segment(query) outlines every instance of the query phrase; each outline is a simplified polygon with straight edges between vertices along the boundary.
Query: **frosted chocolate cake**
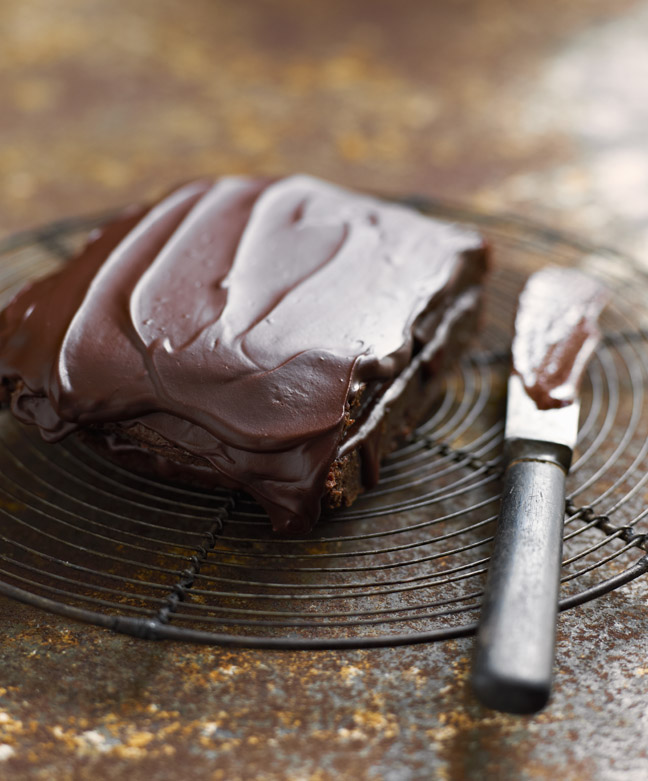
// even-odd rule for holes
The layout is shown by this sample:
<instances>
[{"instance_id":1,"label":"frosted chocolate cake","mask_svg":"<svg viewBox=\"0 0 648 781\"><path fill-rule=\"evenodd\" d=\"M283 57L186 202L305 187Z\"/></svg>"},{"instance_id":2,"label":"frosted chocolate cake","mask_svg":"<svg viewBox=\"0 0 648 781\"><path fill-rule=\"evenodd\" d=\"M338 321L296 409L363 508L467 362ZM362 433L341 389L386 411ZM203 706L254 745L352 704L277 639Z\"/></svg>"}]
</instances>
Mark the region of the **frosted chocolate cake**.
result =
<instances>
[{"instance_id":1,"label":"frosted chocolate cake","mask_svg":"<svg viewBox=\"0 0 648 781\"><path fill-rule=\"evenodd\" d=\"M36 425L51 443L78 431L106 454L131 468L171 479L246 490L264 507L278 533L308 532L324 508L348 506L362 490L377 482L379 462L428 412L443 373L467 342L476 325L487 258L484 242L476 232L301 175L278 180L233 177L193 182L177 189L151 207L130 209L93 234L84 250L56 273L23 289L0 315L0 392L20 422Z\"/></svg>"}]
</instances>

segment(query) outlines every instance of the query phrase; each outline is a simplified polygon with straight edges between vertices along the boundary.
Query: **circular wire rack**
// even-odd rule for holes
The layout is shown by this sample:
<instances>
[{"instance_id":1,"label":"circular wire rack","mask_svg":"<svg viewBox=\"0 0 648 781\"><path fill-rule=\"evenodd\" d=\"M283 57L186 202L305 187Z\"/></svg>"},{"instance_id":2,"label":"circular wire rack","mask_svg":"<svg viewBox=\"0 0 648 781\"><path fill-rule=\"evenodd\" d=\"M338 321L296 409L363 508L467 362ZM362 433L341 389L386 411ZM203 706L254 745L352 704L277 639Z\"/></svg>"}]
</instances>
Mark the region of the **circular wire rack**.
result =
<instances>
[{"instance_id":1,"label":"circular wire rack","mask_svg":"<svg viewBox=\"0 0 648 781\"><path fill-rule=\"evenodd\" d=\"M302 539L273 538L263 511L245 493L203 492L139 477L106 462L73 437L58 446L44 444L35 431L21 427L7 411L0 415L0 593L49 611L139 637L265 648L333 648L401 645L467 636L475 631L497 512L509 345L517 296L528 274L547 264L578 266L603 280L613 295L602 321L604 336L584 383L578 444L568 481L560 607L564 610L600 596L648 572L645 498L648 480L648 330L645 323L648 277L628 258L521 220L474 213L443 203L415 198L404 201L425 213L478 226L494 246L495 267L487 282L485 323L471 350L448 376L437 409L408 442L384 461L379 485L346 510L322 519L312 534ZM12 237L0 244L0 303L4 302L27 281L51 271L76 252L106 215L65 221Z\"/></svg>"}]
</instances>

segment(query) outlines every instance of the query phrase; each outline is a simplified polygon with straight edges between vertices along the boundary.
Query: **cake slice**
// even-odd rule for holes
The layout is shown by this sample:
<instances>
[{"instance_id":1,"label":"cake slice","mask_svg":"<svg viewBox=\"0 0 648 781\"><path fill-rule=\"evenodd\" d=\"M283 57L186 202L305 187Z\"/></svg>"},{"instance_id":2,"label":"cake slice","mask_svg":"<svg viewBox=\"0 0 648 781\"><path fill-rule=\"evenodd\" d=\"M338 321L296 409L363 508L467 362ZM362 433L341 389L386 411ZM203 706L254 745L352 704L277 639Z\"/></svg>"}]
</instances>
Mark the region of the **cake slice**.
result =
<instances>
[{"instance_id":1,"label":"cake slice","mask_svg":"<svg viewBox=\"0 0 648 781\"><path fill-rule=\"evenodd\" d=\"M0 372L2 392L19 421L38 426L44 439L53 442L75 431L124 464L172 479L247 490L266 509L276 532L308 532L324 507L346 506L377 480L379 462L428 412L445 369L467 342L477 322L488 250L474 230L428 218L412 210L354 193L303 175L277 180L237 177L197 181L178 188L150 208L132 208L92 235L85 249L58 272L23 289L0 315Z\"/></svg>"}]
</instances>

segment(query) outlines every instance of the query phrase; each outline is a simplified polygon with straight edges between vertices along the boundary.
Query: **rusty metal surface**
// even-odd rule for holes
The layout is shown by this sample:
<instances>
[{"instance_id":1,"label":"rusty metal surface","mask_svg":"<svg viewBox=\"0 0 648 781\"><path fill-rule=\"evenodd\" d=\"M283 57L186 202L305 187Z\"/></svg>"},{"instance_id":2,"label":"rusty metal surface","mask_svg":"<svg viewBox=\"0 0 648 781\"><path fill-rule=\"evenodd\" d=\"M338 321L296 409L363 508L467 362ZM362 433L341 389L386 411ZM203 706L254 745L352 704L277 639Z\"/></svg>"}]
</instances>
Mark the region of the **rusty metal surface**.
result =
<instances>
[{"instance_id":1,"label":"rusty metal surface","mask_svg":"<svg viewBox=\"0 0 648 781\"><path fill-rule=\"evenodd\" d=\"M410 2L406 12L388 0L334 0L309 2L307 8L296 0L258 0L242 3L208 0L141 0L135 8L125 0L3 0L0 17L3 33L0 67L3 108L0 172L3 187L0 223L5 231L123 202L168 188L170 182L205 173L303 170L368 189L421 193L500 205L532 203L532 211L558 214L565 208L592 209L592 197L606 194L597 176L607 148L594 160L592 146L618 142L617 153L633 143L632 125L639 128L644 95L639 42L646 12L633 0L606 0L511 3L506 0L466 0L450 3ZM612 94L615 83L627 84L625 69L640 67L635 87L625 86L620 107ZM605 69L596 53L602 50L615 61L615 70ZM622 114L620 123L606 118L606 110ZM593 73L601 82L598 92L587 79Z\"/></svg>"},{"instance_id":2,"label":"rusty metal surface","mask_svg":"<svg viewBox=\"0 0 648 781\"><path fill-rule=\"evenodd\" d=\"M205 649L176 644L147 644L59 620L29 609L1 603L5 637L0 653L3 671L1 728L4 742L16 752L4 765L15 777L50 778L323 779L351 777L393 780L428 777L526 779L645 778L646 761L646 700L648 673L645 660L645 585L638 584L560 618L556 691L551 706L540 716L523 718L489 713L475 704L466 685L472 642L465 640L414 648L306 654Z\"/></svg>"},{"instance_id":3,"label":"rusty metal surface","mask_svg":"<svg viewBox=\"0 0 648 781\"><path fill-rule=\"evenodd\" d=\"M645 136L648 6L628 0L515 4L500 2L423 3L313 2L196 3L89 0L4 0L0 7L0 87L4 109L0 125L0 223L3 233L84 211L111 207L162 190L175 180L202 173L304 170L355 186L393 192L422 192L498 210L516 211L648 257L648 147ZM400 649L313 653L236 651L134 641L1 599L0 777L38 779L314 779L349 777L398 781L421 778L574 779L644 779L648 774L648 663L646 659L647 583L644 579L560 617L554 698L545 712L533 718L499 716L476 706L467 688L471 639Z\"/></svg>"}]
</instances>

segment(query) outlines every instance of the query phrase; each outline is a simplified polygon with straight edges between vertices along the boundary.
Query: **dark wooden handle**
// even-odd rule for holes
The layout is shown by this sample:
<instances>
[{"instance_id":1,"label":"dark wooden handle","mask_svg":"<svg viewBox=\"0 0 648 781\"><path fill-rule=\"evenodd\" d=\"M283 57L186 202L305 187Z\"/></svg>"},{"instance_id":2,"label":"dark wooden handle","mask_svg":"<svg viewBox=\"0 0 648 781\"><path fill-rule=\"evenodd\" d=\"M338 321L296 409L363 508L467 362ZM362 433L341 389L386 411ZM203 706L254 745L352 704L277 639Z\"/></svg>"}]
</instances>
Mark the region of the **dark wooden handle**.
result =
<instances>
[{"instance_id":1,"label":"dark wooden handle","mask_svg":"<svg viewBox=\"0 0 648 781\"><path fill-rule=\"evenodd\" d=\"M481 614L472 679L474 691L483 704L498 710L515 713L531 713L543 708L550 695L554 655L565 506L565 469L554 461L527 459L510 462L504 477L500 514Z\"/></svg>"}]
</instances>

